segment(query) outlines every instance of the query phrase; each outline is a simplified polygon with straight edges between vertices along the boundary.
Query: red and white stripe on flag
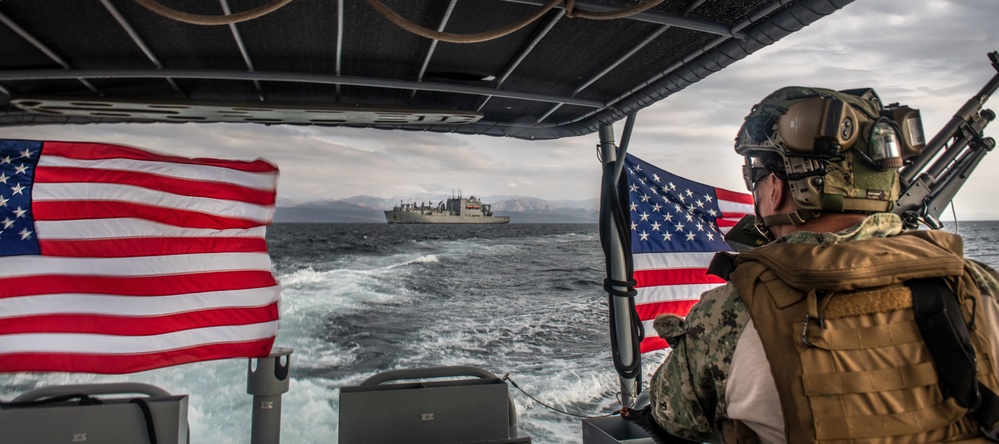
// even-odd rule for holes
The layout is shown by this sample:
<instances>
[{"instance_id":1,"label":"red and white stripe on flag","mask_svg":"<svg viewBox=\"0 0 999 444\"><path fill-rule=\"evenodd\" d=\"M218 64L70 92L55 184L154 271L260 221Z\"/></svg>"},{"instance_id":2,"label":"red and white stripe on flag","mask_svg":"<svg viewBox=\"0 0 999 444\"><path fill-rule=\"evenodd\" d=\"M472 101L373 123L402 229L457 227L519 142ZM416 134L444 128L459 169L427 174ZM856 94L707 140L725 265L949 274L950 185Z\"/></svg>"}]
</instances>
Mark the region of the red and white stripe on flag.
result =
<instances>
[{"instance_id":1,"label":"red and white stripe on flag","mask_svg":"<svg viewBox=\"0 0 999 444\"><path fill-rule=\"evenodd\" d=\"M237 357L260 357L269 355L278 330L279 287L273 276L265 240L265 228L274 217L278 168L265 161L194 159L162 155L127 147L93 143L0 140L0 227L0 372L57 371L121 374L192 362Z\"/></svg>"},{"instance_id":2,"label":"red and white stripe on flag","mask_svg":"<svg viewBox=\"0 0 999 444\"><path fill-rule=\"evenodd\" d=\"M639 347L643 353L668 347L666 341L658 337L653 327L654 318L660 314L671 313L684 317L704 292L724 283L723 279L707 274L708 266L715 252L729 250L723 235L745 215L754 213L752 195L721 189L696 182L671 174L630 154L626 156L631 228L631 246L637 294L635 298L636 310L647 334Z\"/></svg>"}]
</instances>

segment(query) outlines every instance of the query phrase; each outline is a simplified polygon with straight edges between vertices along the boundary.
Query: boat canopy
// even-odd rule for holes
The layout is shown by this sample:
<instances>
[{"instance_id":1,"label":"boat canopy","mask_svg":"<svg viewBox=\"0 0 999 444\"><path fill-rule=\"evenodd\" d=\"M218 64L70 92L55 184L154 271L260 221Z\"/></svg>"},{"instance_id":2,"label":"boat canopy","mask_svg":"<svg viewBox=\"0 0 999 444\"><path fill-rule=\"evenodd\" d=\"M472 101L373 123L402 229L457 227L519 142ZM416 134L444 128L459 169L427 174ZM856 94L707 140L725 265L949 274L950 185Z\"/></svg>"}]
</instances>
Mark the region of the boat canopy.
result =
<instances>
[{"instance_id":1,"label":"boat canopy","mask_svg":"<svg viewBox=\"0 0 999 444\"><path fill-rule=\"evenodd\" d=\"M79 123L149 122L239 122L360 127L479 134L541 140L589 134L674 93L838 9L852 0L574 0L367 0L363 1L257 0L184 1L176 0L132 0L64 1L0 2L0 126Z\"/></svg>"}]
</instances>

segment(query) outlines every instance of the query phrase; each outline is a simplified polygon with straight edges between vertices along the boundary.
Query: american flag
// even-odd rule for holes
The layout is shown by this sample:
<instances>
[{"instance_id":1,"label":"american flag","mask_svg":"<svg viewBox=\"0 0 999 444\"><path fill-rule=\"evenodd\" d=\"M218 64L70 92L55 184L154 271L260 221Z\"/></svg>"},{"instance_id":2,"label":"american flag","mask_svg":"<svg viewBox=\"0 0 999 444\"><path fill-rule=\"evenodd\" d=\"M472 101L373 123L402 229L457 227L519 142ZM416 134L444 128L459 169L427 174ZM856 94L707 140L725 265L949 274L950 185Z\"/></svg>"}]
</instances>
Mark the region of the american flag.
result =
<instances>
[{"instance_id":1,"label":"american flag","mask_svg":"<svg viewBox=\"0 0 999 444\"><path fill-rule=\"evenodd\" d=\"M91 143L14 140L0 140L0 372L61 371L120 374L204 360L268 356L277 333L279 288L273 276L264 231L274 215L278 169L262 159L251 162L166 156L128 147Z\"/></svg>"},{"instance_id":2,"label":"american flag","mask_svg":"<svg viewBox=\"0 0 999 444\"><path fill-rule=\"evenodd\" d=\"M640 347L642 353L668 347L667 342L656 335L652 324L657 314L670 313L685 316L703 292L724 283L723 279L705 273L715 252L731 250L722 236L745 215L753 213L753 196L705 185L671 174L628 153L626 159L631 227L631 245L637 294L635 300L637 312L647 334Z\"/></svg>"}]
</instances>

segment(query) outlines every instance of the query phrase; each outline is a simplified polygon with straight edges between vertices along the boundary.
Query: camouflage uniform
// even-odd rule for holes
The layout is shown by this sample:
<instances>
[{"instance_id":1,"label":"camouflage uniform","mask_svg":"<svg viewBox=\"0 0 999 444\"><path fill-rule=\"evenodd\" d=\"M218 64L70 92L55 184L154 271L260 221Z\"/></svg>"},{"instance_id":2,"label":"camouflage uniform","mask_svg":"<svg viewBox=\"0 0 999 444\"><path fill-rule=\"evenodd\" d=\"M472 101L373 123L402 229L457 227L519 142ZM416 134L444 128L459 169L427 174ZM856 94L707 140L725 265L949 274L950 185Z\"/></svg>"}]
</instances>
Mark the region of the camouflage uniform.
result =
<instances>
[{"instance_id":1,"label":"camouflage uniform","mask_svg":"<svg viewBox=\"0 0 999 444\"><path fill-rule=\"evenodd\" d=\"M692 308L684 323L658 323L659 335L668 339L674 349L649 382L652 413L658 424L671 434L695 441L708 442L721 442L721 422L728 418L726 391L735 349L741 335L750 319L749 309L736 292L731 283L703 293L699 303ZM901 233L902 223L898 216L888 213L873 214L857 225L837 233L794 232L776 241L780 243L827 245L866 239L888 237ZM967 260L970 270L984 293L996 297L999 293L999 273L986 265Z\"/></svg>"}]
</instances>

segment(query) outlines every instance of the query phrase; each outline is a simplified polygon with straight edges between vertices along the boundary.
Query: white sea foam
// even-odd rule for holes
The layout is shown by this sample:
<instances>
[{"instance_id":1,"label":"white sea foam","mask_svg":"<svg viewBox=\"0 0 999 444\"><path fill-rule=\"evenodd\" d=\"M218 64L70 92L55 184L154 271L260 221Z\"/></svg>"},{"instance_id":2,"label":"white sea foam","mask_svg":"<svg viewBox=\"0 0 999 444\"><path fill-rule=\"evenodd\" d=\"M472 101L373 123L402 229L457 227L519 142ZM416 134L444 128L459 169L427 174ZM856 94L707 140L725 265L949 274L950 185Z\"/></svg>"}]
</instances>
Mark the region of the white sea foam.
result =
<instances>
[{"instance_id":1,"label":"white sea foam","mask_svg":"<svg viewBox=\"0 0 999 444\"><path fill-rule=\"evenodd\" d=\"M382 269L369 270L359 269L336 269L324 271L317 271L310 267L277 277L282 288L282 315L295 316L304 311L301 316L310 316L320 312L339 312L366 308L369 303L395 299L405 294L398 289L386 284L385 279L390 278L388 270ZM382 291L386 288L390 291Z\"/></svg>"},{"instance_id":2,"label":"white sea foam","mask_svg":"<svg viewBox=\"0 0 999 444\"><path fill-rule=\"evenodd\" d=\"M438 255L432 254L430 255L422 256L411 260L406 263L406 265L415 264L424 264L439 263L440 259Z\"/></svg>"},{"instance_id":3,"label":"white sea foam","mask_svg":"<svg viewBox=\"0 0 999 444\"><path fill-rule=\"evenodd\" d=\"M321 384L315 380L294 379L290 381L290 391L282 397L283 409L289 413L282 416L281 438L283 442L296 443L329 443L336 442L337 436L338 414L330 399L338 399L338 389Z\"/></svg>"}]
</instances>

